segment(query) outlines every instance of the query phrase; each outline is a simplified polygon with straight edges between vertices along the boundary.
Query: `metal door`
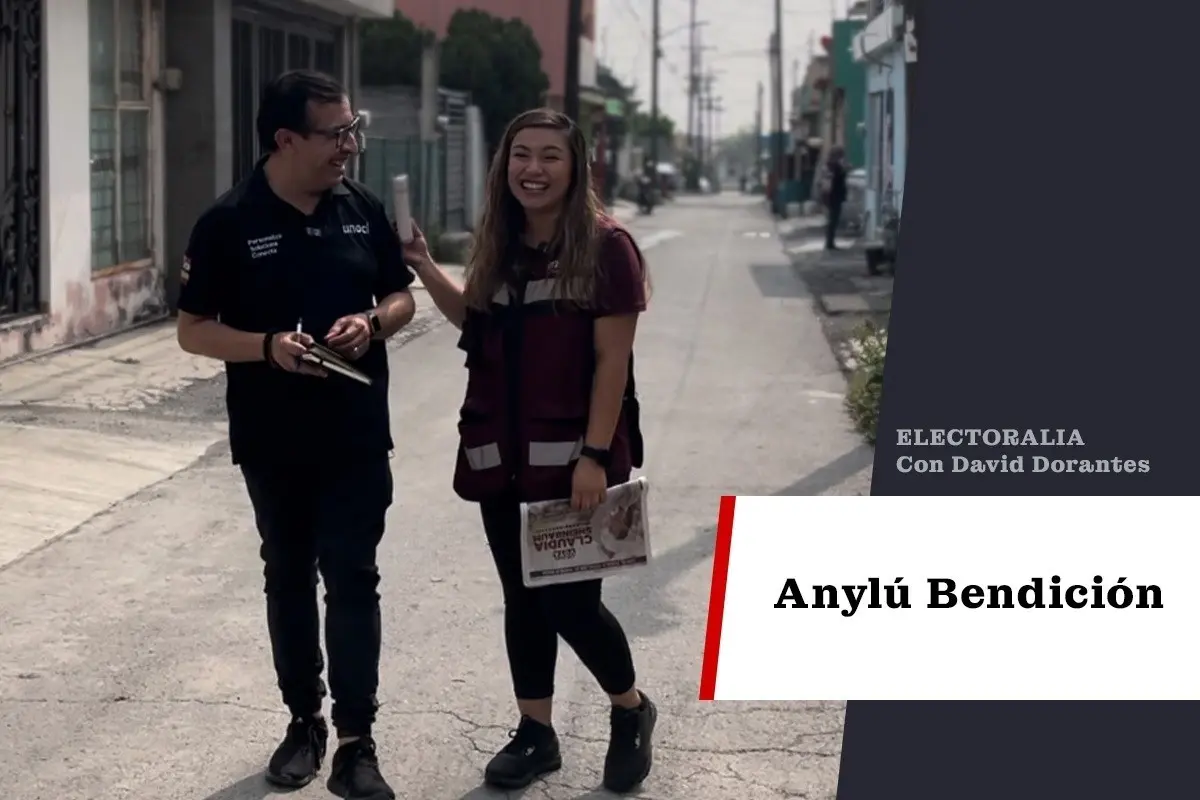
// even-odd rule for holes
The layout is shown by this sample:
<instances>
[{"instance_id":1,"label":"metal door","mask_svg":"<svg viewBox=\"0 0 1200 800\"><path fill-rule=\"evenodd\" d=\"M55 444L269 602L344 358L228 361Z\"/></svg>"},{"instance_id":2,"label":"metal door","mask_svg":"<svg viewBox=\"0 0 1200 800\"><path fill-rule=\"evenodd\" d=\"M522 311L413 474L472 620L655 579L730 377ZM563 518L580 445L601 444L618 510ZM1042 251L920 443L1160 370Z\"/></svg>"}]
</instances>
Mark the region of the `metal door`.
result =
<instances>
[{"instance_id":1,"label":"metal door","mask_svg":"<svg viewBox=\"0 0 1200 800\"><path fill-rule=\"evenodd\" d=\"M248 173L260 155L255 126L257 109L262 87L287 69L313 68L340 78L342 57L342 29L297 15L290 15L250 4L239 4L233 13L231 58L233 119L233 182L237 182Z\"/></svg>"},{"instance_id":2,"label":"metal door","mask_svg":"<svg viewBox=\"0 0 1200 800\"><path fill-rule=\"evenodd\" d=\"M40 98L42 39L41 0L0 0L0 110L4 114L0 124L0 174L4 180L0 202L0 319L41 312L40 275L40 173L41 105Z\"/></svg>"}]
</instances>

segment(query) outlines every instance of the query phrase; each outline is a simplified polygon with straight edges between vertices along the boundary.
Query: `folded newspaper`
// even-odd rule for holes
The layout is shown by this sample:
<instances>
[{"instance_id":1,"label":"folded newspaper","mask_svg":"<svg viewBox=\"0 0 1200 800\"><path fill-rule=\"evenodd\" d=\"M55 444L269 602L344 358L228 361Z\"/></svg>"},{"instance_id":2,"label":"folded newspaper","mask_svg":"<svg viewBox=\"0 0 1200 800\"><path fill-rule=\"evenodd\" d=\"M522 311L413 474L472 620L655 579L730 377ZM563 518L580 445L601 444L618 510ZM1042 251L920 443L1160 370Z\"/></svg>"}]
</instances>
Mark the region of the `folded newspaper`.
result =
<instances>
[{"instance_id":1,"label":"folded newspaper","mask_svg":"<svg viewBox=\"0 0 1200 800\"><path fill-rule=\"evenodd\" d=\"M522 529L521 534L523 577L527 587L583 581L622 573L647 565L651 557L650 535L647 508L648 481L644 476L608 489L605 503L586 511L573 511L569 499L522 504Z\"/></svg>"}]
</instances>

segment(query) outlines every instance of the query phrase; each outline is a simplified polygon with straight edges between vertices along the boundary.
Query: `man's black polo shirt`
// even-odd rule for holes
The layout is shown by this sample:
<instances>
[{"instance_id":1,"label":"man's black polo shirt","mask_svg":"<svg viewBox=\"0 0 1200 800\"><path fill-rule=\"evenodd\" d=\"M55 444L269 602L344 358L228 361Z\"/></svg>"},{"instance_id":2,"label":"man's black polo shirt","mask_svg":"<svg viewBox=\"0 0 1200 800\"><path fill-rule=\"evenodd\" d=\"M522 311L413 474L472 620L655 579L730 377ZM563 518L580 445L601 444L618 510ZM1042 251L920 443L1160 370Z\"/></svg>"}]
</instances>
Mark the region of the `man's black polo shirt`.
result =
<instances>
[{"instance_id":1,"label":"man's black polo shirt","mask_svg":"<svg viewBox=\"0 0 1200 800\"><path fill-rule=\"evenodd\" d=\"M198 316L214 316L235 329L257 333L294 330L301 319L304 331L321 343L333 323L342 316L369 311L386 295L407 289L414 278L403 262L401 244L380 201L361 185L348 179L326 194L311 217L282 200L269 187L261 160L251 175L220 198L197 222L191 234L182 274L178 309ZM234 463L316 463L340 457L357 458L386 454L394 447L389 431L388 370L385 342L375 340L354 364L374 380L370 387L334 374L325 378L289 373L261 362L227 363L230 440Z\"/></svg>"}]
</instances>

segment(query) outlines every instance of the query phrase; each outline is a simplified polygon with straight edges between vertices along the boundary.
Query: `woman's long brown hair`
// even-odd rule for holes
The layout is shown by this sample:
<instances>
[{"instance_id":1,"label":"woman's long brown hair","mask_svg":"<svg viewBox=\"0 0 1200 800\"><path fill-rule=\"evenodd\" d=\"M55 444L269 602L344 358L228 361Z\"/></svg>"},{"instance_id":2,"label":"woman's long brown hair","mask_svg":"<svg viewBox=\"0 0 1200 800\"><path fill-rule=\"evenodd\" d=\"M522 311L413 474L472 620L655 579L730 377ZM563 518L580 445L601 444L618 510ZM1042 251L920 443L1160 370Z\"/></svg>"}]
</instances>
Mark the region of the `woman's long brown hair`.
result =
<instances>
[{"instance_id":1,"label":"woman's long brown hair","mask_svg":"<svg viewBox=\"0 0 1200 800\"><path fill-rule=\"evenodd\" d=\"M572 176L564 201L555 238L550 244L559 266L557 285L559 294L583 306L591 305L594 297L598 270L598 221L605 213L592 185L590 162L584 133L565 115L548 108L539 108L519 114L509 125L490 167L486 185L486 200L480 224L474 236L467 266L464 294L468 307L482 311L487 310L495 294L505 283L507 269L518 252L526 222L523 208L510 190L508 183L508 166L513 140L520 131L529 128L543 128L561 131L566 135L572 159Z\"/></svg>"}]
</instances>

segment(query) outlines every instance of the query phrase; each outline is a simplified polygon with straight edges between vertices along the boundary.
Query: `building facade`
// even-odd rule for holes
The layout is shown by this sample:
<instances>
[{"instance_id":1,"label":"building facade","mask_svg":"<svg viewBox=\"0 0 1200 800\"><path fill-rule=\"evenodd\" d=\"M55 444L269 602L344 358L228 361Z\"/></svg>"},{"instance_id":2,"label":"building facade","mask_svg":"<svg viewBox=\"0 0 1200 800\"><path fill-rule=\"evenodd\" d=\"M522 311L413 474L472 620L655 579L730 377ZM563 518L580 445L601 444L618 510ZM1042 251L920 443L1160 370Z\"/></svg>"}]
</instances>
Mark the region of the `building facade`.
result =
<instances>
[{"instance_id":1,"label":"building facade","mask_svg":"<svg viewBox=\"0 0 1200 800\"><path fill-rule=\"evenodd\" d=\"M198 214L248 170L259 154L252 130L261 83L287 68L313 67L331 72L355 87L356 17L391 15L393 0L272 0L268 2L201 0L167 5L166 0L0 0L0 88L5 112L0 133L0 161L6 184L0 231L0 362L108 334L169 313L188 236Z\"/></svg>"},{"instance_id":2,"label":"building facade","mask_svg":"<svg viewBox=\"0 0 1200 800\"><path fill-rule=\"evenodd\" d=\"M502 19L519 18L530 27L542 51L541 66L549 81L545 104L562 109L566 80L568 3L545 0L396 0L396 9L416 24L442 37L454 12L461 8L477 9ZM597 72L595 22L595 0L583 0L580 63L581 106L590 106L589 114L603 112L605 98L597 87Z\"/></svg>"},{"instance_id":3,"label":"building facade","mask_svg":"<svg viewBox=\"0 0 1200 800\"><path fill-rule=\"evenodd\" d=\"M851 50L853 41L865 25L862 19L840 19L833 22L830 36L831 90L826 96L828 113L827 122L828 127L824 137L828 145L844 147L847 162L854 168L860 167L864 162L864 139L862 125L864 118L864 99L866 92L866 77L863 65L855 60Z\"/></svg>"},{"instance_id":4,"label":"building facade","mask_svg":"<svg viewBox=\"0 0 1200 800\"><path fill-rule=\"evenodd\" d=\"M866 71L865 134L866 204L868 212L866 238L872 240L878 237L878 225L883 211L890 205L898 214L902 208L907 148L907 63L905 41L907 22L905 10L901 4L892 0L872 0L869 20L861 32L854 38L852 52L856 61L864 66Z\"/></svg>"}]
</instances>

